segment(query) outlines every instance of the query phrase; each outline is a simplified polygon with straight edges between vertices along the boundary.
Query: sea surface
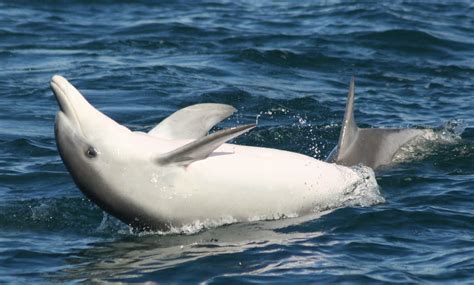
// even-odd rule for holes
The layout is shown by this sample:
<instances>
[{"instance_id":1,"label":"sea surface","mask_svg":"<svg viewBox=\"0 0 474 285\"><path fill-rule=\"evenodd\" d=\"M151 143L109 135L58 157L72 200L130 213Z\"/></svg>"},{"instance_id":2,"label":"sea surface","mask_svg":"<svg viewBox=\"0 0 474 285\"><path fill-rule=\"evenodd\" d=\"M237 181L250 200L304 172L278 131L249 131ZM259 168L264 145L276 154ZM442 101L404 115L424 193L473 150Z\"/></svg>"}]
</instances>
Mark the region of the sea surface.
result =
<instances>
[{"instance_id":1,"label":"sea surface","mask_svg":"<svg viewBox=\"0 0 474 285\"><path fill-rule=\"evenodd\" d=\"M472 284L474 280L474 5L471 1L137 1L0 1L0 284L133 282L229 284L234 283L328 284L339 283L411 283ZM147 131L177 109L196 103L211 102L232 104L239 112L219 125L217 129L259 121L256 129L234 141L241 144L285 149L323 160L337 143L351 75L356 79L356 119L361 127L408 127L432 129L431 135L422 142L407 147L395 157L398 163L375 173L380 193L378 199L371 201L360 200L308 216L225 225L198 223L168 232L138 232L105 213L79 191L59 157L54 137L54 121L58 107L49 86L50 78L56 74L64 75L101 111L133 130Z\"/></svg>"}]
</instances>

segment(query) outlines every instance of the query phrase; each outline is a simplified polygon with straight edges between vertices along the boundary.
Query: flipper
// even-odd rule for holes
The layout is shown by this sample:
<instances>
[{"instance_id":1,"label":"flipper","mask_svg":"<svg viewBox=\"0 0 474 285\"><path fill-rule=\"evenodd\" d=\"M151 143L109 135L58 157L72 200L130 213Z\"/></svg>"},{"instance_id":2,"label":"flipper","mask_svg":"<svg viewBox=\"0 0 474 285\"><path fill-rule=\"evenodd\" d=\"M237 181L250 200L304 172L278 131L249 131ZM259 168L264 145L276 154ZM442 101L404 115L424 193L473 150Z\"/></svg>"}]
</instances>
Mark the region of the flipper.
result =
<instances>
[{"instance_id":1,"label":"flipper","mask_svg":"<svg viewBox=\"0 0 474 285\"><path fill-rule=\"evenodd\" d=\"M216 149L221 145L230 140L248 131L256 126L255 124L249 124L222 130L211 134L187 144L172 151L159 156L158 161L161 164L169 164L173 163L187 165L197 160L203 159L207 157Z\"/></svg>"},{"instance_id":2,"label":"flipper","mask_svg":"<svg viewBox=\"0 0 474 285\"><path fill-rule=\"evenodd\" d=\"M177 111L165 119L150 131L147 133L150 135L162 138L173 139L197 139L206 136L209 130L215 125L233 114L237 110L230 105L209 103L205 103L203 104L198 104L186 107Z\"/></svg>"},{"instance_id":3,"label":"flipper","mask_svg":"<svg viewBox=\"0 0 474 285\"><path fill-rule=\"evenodd\" d=\"M413 129L370 129L358 127L354 118L354 93L355 88L354 79L352 77L350 85L344 118L341 130L338 144L329 155L327 159L328 162L334 162L342 165L351 166L361 163L375 169L383 165L390 164L396 152L404 145L416 137L425 133L425 130Z\"/></svg>"}]
</instances>

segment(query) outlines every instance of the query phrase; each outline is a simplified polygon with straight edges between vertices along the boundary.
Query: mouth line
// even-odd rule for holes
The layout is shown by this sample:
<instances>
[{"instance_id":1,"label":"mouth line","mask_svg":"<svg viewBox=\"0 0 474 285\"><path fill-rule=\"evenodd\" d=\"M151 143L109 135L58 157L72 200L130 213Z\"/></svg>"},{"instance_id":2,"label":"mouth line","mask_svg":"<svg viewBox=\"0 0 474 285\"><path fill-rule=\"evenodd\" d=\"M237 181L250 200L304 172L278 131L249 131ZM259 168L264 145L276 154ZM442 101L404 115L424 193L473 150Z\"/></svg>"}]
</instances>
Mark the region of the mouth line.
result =
<instances>
[{"instance_id":1,"label":"mouth line","mask_svg":"<svg viewBox=\"0 0 474 285\"><path fill-rule=\"evenodd\" d=\"M84 135L78 116L75 109L72 104L71 101L59 84L55 82L54 77L50 83L57 102L58 102L59 108L59 112L62 112L69 121L77 126L81 134Z\"/></svg>"},{"instance_id":2,"label":"mouth line","mask_svg":"<svg viewBox=\"0 0 474 285\"><path fill-rule=\"evenodd\" d=\"M59 106L61 112L66 113L65 107L64 106L64 102L61 101L62 98L63 99L69 101L61 88L60 88L58 84L53 81L51 81L50 84L52 89L55 96L55 98ZM58 97L61 97L61 100L60 98ZM69 103L71 102L67 102ZM58 94L59 93L61 94Z\"/></svg>"}]
</instances>

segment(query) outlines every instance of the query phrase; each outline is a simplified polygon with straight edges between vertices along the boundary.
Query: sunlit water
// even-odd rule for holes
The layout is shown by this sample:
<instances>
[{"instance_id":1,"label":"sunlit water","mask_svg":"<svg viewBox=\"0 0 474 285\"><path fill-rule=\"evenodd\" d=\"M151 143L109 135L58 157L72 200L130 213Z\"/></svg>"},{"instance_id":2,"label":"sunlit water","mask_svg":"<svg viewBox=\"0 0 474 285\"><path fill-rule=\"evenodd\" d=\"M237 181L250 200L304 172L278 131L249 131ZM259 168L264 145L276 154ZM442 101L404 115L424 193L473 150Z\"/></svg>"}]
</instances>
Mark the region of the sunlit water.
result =
<instances>
[{"instance_id":1,"label":"sunlit water","mask_svg":"<svg viewBox=\"0 0 474 285\"><path fill-rule=\"evenodd\" d=\"M53 1L1 1L0 6L0 260L0 283L59 282L187 282L224 283L263 282L296 283L373 282L416 283L425 281L470 283L474 278L474 95L474 7L471 1L448 1L444 4L394 1L389 3L324 1L317 3L294 1L273 3L268 1L155 3L132 1L104 1L98 5L88 1L72 1L66 4ZM198 223L164 233L135 232L100 210L77 189L58 156L54 139L53 126L57 105L49 88L49 80L54 73L66 76L103 112L134 130L146 131L175 110L191 104L206 102L226 103L235 106L240 112L219 126L225 127L258 121L258 128L234 141L241 144L280 148L323 159L337 143L350 76L356 76L356 119L362 127L410 127L434 129L418 141L406 146L395 158L401 163L375 173L381 194L362 188L332 209L321 209L312 215L272 221L257 221L223 225Z\"/></svg>"}]
</instances>

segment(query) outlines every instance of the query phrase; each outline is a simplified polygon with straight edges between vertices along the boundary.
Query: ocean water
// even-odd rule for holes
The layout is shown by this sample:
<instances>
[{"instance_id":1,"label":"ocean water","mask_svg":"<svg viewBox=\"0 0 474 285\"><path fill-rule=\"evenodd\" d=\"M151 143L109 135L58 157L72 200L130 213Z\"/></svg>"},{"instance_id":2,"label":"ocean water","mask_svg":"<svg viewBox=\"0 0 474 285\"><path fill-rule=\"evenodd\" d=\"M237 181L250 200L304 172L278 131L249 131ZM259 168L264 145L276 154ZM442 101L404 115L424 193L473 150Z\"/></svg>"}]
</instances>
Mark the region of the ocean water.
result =
<instances>
[{"instance_id":1,"label":"ocean water","mask_svg":"<svg viewBox=\"0 0 474 285\"><path fill-rule=\"evenodd\" d=\"M470 1L312 1L84 1L0 1L0 230L0 283L78 283L82 282L233 283L473 283L474 277L474 4ZM98 109L134 130L146 131L177 109L196 103L213 102L232 104L239 112L218 126L225 127L258 121L258 128L234 142L243 144L284 149L323 159L337 143L350 76L356 77L356 119L362 127L409 127L434 129L428 137L403 149L396 157L398 164L376 172L381 199L356 201L314 215L271 221L258 221L220 226L209 223L194 224L168 232L136 232L104 213L77 189L57 153L53 130L55 114L58 108L49 86L50 77L59 73L72 81Z\"/></svg>"}]
</instances>

